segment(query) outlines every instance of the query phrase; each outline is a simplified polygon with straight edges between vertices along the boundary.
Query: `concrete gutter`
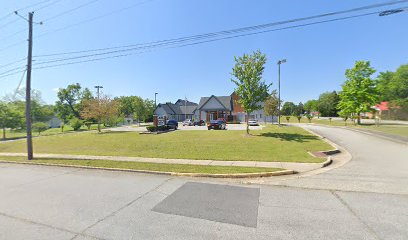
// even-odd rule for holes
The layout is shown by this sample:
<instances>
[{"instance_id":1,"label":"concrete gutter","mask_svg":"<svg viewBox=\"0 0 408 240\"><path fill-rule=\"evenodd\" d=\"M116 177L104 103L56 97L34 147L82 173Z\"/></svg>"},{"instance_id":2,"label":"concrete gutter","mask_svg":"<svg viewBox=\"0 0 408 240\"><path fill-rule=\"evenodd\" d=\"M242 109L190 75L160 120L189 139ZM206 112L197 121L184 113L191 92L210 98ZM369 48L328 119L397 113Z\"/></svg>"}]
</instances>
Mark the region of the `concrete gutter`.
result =
<instances>
[{"instance_id":1,"label":"concrete gutter","mask_svg":"<svg viewBox=\"0 0 408 240\"><path fill-rule=\"evenodd\" d=\"M296 172L292 170L283 170L271 172L248 173L228 174L220 174L198 173L181 173L175 172L155 171L145 170L125 169L117 168L97 167L87 166L71 165L59 164L43 163L39 163L24 161L8 161L0 160L0 163L20 164L33 165L51 166L56 167L65 167L74 168L104 170L113 171L130 172L150 174L165 175L175 176L194 177L222 178L256 178L265 177L286 175L295 174Z\"/></svg>"}]
</instances>

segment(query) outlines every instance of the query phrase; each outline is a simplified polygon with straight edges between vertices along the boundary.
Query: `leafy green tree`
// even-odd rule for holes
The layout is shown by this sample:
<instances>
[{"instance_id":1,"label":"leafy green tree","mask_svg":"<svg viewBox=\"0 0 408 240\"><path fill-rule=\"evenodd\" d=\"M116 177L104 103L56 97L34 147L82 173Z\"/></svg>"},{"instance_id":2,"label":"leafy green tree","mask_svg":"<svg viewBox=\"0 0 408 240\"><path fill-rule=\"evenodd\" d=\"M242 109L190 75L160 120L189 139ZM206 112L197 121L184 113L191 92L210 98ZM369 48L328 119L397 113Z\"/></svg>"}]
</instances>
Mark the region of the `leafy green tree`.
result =
<instances>
[{"instance_id":1,"label":"leafy green tree","mask_svg":"<svg viewBox=\"0 0 408 240\"><path fill-rule=\"evenodd\" d=\"M377 90L379 93L379 100L382 101L389 101L393 99L394 98L393 94L390 89L390 84L393 78L394 74L394 72L388 71L384 72L380 72L377 78Z\"/></svg>"},{"instance_id":2,"label":"leafy green tree","mask_svg":"<svg viewBox=\"0 0 408 240\"><path fill-rule=\"evenodd\" d=\"M50 128L50 125L46 123L42 122L36 122L32 124L32 129L37 132L38 132L38 135L42 134L40 133Z\"/></svg>"},{"instance_id":3,"label":"leafy green tree","mask_svg":"<svg viewBox=\"0 0 408 240\"><path fill-rule=\"evenodd\" d=\"M347 79L342 86L342 90L339 95L340 97L340 101L338 105L338 108L345 113L351 114L352 117L356 116L358 124L361 124L360 114L366 112L371 111L371 107L378 101L378 93L376 88L375 81L370 77L375 73L374 69L370 67L370 61L357 61L352 69L347 69L345 74Z\"/></svg>"},{"instance_id":4,"label":"leafy green tree","mask_svg":"<svg viewBox=\"0 0 408 240\"><path fill-rule=\"evenodd\" d=\"M304 105L304 111L306 111L309 115L311 112L318 111L318 100L311 100L307 101Z\"/></svg>"},{"instance_id":5,"label":"leafy green tree","mask_svg":"<svg viewBox=\"0 0 408 240\"><path fill-rule=\"evenodd\" d=\"M332 91L334 92L328 92L322 93L319 97L317 107L318 110L323 117L330 117L337 116L337 106L340 100L340 99L336 91Z\"/></svg>"},{"instance_id":6,"label":"leafy green tree","mask_svg":"<svg viewBox=\"0 0 408 240\"><path fill-rule=\"evenodd\" d=\"M282 107L281 110L282 115L290 116L294 114L296 110L296 106L297 107L293 102L285 102Z\"/></svg>"},{"instance_id":7,"label":"leafy green tree","mask_svg":"<svg viewBox=\"0 0 408 240\"><path fill-rule=\"evenodd\" d=\"M79 83L75 83L77 84L72 84L67 86L67 88L60 88L57 95L59 100L56 102L56 106L55 108L59 117L66 122L75 117L79 119L81 118L80 113L82 109L82 105L81 104L84 100L88 100L93 98L91 91L87 88L83 89Z\"/></svg>"},{"instance_id":8,"label":"leafy green tree","mask_svg":"<svg viewBox=\"0 0 408 240\"><path fill-rule=\"evenodd\" d=\"M24 112L19 111L16 107L9 103L4 102L0 102L0 129L2 129L3 135L3 139L6 139L6 128L11 128L11 129L19 127L23 125L24 119Z\"/></svg>"},{"instance_id":9,"label":"leafy green tree","mask_svg":"<svg viewBox=\"0 0 408 240\"><path fill-rule=\"evenodd\" d=\"M302 102L301 102L297 105L296 106L292 114L294 116L298 116L304 113L304 106Z\"/></svg>"},{"instance_id":10,"label":"leafy green tree","mask_svg":"<svg viewBox=\"0 0 408 240\"><path fill-rule=\"evenodd\" d=\"M119 101L119 110L121 114L122 115L127 116L134 115L132 116L138 120L138 122L142 121L146 121L147 119L152 117L154 109L154 101L147 99L142 99L141 97L137 96L122 96L118 98L115 99Z\"/></svg>"},{"instance_id":11,"label":"leafy green tree","mask_svg":"<svg viewBox=\"0 0 408 240\"><path fill-rule=\"evenodd\" d=\"M79 128L81 128L83 124L83 120L79 120L81 119L75 117L71 118L70 122L70 126L72 127L74 131L77 131L81 129Z\"/></svg>"},{"instance_id":12,"label":"leafy green tree","mask_svg":"<svg viewBox=\"0 0 408 240\"><path fill-rule=\"evenodd\" d=\"M265 115L268 116L274 116L278 115L278 110L279 100L277 96L277 92L278 91L274 90L272 92L267 98L264 103L264 108L263 110Z\"/></svg>"},{"instance_id":13,"label":"leafy green tree","mask_svg":"<svg viewBox=\"0 0 408 240\"><path fill-rule=\"evenodd\" d=\"M240 98L239 102L244 108L247 114L247 124L246 131L249 135L249 127L248 122L249 118L249 114L254 111L262 109L262 105L260 103L264 102L268 96L269 88L271 85L266 84L262 77L267 59L265 54L262 54L259 50L250 54L252 55L245 54L241 57L235 57L235 65L232 71L232 77L231 81L236 84L235 92Z\"/></svg>"}]
</instances>

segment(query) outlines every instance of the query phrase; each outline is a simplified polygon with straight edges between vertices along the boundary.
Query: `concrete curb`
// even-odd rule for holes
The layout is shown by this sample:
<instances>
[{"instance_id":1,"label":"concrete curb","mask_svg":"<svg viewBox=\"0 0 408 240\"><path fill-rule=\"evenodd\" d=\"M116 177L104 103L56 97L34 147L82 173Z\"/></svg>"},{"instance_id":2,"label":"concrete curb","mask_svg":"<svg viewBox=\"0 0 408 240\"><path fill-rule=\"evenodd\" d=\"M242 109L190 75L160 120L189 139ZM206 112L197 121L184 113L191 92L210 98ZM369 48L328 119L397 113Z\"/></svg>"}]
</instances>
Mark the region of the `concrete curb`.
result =
<instances>
[{"instance_id":1,"label":"concrete curb","mask_svg":"<svg viewBox=\"0 0 408 240\"><path fill-rule=\"evenodd\" d=\"M292 174L296 174L296 172L292 170L284 170L272 172L249 173L229 174L217 174L195 173L183 173L173 172L155 171L145 170L125 169L115 168L95 167L87 166L71 165L57 164L43 163L39 163L20 161L6 161L0 160L0 163L22 164L29 165L37 165L48 166L61 167L78 168L85 169L102 170L113 171L130 172L150 174L163 175L177 176L192 177L197 177L220 178L254 178L276 176L287 175Z\"/></svg>"}]
</instances>

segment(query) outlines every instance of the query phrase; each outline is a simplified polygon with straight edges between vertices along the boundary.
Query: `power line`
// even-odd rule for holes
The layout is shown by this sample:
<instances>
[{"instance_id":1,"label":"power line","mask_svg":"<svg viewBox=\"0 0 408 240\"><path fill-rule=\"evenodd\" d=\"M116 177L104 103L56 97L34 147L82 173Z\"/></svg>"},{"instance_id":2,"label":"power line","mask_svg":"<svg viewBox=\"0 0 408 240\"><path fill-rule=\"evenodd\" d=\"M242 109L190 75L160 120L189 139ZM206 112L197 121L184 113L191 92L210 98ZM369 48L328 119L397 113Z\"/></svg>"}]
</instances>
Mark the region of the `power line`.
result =
<instances>
[{"instance_id":1,"label":"power line","mask_svg":"<svg viewBox=\"0 0 408 240\"><path fill-rule=\"evenodd\" d=\"M340 11L300 18L276 22L235 29L222 31L184 37L179 38L169 39L147 43L141 43L121 46L104 48L95 49L69 52L57 53L39 55L33 56L37 58L40 57L44 57L62 55L74 54L98 51L111 50L116 49L133 47L145 45L154 44L165 43L175 41L173 42L192 40L210 37L214 37L222 35L242 32L261 29L268 28L274 26L303 21L319 18L337 15L359 11L386 6L407 2L408 0L403 0L399 1L395 1L379 4L369 5L367 6Z\"/></svg>"},{"instance_id":2,"label":"power line","mask_svg":"<svg viewBox=\"0 0 408 240\"><path fill-rule=\"evenodd\" d=\"M90 1L89 1L76 7L70 9L55 15L51 17L47 18L41 22L48 22L57 18L63 16L67 14L75 11L81 8L85 7L101 0L92 0Z\"/></svg>"},{"instance_id":3,"label":"power line","mask_svg":"<svg viewBox=\"0 0 408 240\"><path fill-rule=\"evenodd\" d=\"M314 25L331 22L338 21L355 18L372 15L378 15L381 11L374 12L345 17L326 20L319 21L308 23L273 29L265 30L256 32L248 33L237 35L224 37L220 38L205 40L173 46L168 45L170 46L166 48L176 48L195 45L211 42L229 39L246 36L253 35L270 32L302 27ZM40 69L56 67L61 66L70 65L89 62L98 61L113 58L128 56L148 52L144 51L142 52L134 52L130 53L104 57L100 58L89 59L85 60L68 62L69 63L64 63L49 65L38 67L33 68L35 69ZM152 47L149 52L155 50ZM36 63L33 65L38 65L42 63ZM94 55L97 56L99 55Z\"/></svg>"},{"instance_id":4,"label":"power line","mask_svg":"<svg viewBox=\"0 0 408 240\"><path fill-rule=\"evenodd\" d=\"M34 7L47 2L52 1L50 0L46 0L42 1L29 5L26 6L18 9L15 11L21 11L29 8ZM14 12L11 12L9 13L4 16L0 18L0 21L14 15Z\"/></svg>"},{"instance_id":5,"label":"power line","mask_svg":"<svg viewBox=\"0 0 408 240\"><path fill-rule=\"evenodd\" d=\"M37 36L37 38L45 36L53 33L62 31L68 29L72 27L78 26L83 24L97 20L111 15L125 11L138 6L144 4L148 2L155 1L153 0L144 0L146 1L139 2L126 7L115 10L112 11L98 16L94 17L75 23L50 31Z\"/></svg>"},{"instance_id":6,"label":"power line","mask_svg":"<svg viewBox=\"0 0 408 240\"><path fill-rule=\"evenodd\" d=\"M10 63L3 65L0 66L0 69L8 66L13 65L16 63L22 62L26 60L26 58L22 58L22 59L14 61Z\"/></svg>"},{"instance_id":7,"label":"power line","mask_svg":"<svg viewBox=\"0 0 408 240\"><path fill-rule=\"evenodd\" d=\"M35 12L42 10L51 6L55 5L55 4L60 2L64 0L56 0L48 4L34 10L32 11Z\"/></svg>"}]
</instances>

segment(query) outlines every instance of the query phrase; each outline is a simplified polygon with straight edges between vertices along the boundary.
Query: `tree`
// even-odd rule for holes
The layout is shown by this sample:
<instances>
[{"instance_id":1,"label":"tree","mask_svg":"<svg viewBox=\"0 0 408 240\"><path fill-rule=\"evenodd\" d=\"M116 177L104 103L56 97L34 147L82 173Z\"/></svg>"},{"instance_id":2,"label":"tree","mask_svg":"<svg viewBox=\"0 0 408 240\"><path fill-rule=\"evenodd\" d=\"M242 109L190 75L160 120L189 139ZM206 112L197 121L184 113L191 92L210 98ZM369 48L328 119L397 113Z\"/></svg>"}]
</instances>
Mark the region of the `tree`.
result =
<instances>
[{"instance_id":1,"label":"tree","mask_svg":"<svg viewBox=\"0 0 408 240\"><path fill-rule=\"evenodd\" d=\"M292 102L285 102L282 107L281 110L281 112L283 115L290 116L294 114L296 110L296 105Z\"/></svg>"},{"instance_id":2,"label":"tree","mask_svg":"<svg viewBox=\"0 0 408 240\"><path fill-rule=\"evenodd\" d=\"M48 129L49 127L50 129L50 125L46 123L42 122L35 122L37 123L33 123L32 127L34 131L37 131L38 133L38 135L42 134L40 133Z\"/></svg>"},{"instance_id":3,"label":"tree","mask_svg":"<svg viewBox=\"0 0 408 240\"><path fill-rule=\"evenodd\" d=\"M328 92L322 93L319 97L317 105L317 108L321 115L321 116L326 117L330 117L337 116L337 106L339 102L340 99L336 91L332 91L334 92Z\"/></svg>"},{"instance_id":4,"label":"tree","mask_svg":"<svg viewBox=\"0 0 408 240\"><path fill-rule=\"evenodd\" d=\"M278 110L279 100L277 96L277 92L278 91L274 90L272 92L267 98L264 103L264 114L267 116L274 116L278 115Z\"/></svg>"},{"instance_id":5,"label":"tree","mask_svg":"<svg viewBox=\"0 0 408 240\"><path fill-rule=\"evenodd\" d=\"M241 57L235 57L235 65L232 71L232 77L231 81L236 84L235 93L240 97L239 102L243 107L247 114L246 120L247 122L246 132L249 134L249 127L248 122L249 118L249 114L254 111L262 109L262 105L260 103L264 102L268 96L269 88L271 85L266 84L262 77L267 59L265 54L262 54L259 50L250 54L252 55L245 54Z\"/></svg>"},{"instance_id":6,"label":"tree","mask_svg":"<svg viewBox=\"0 0 408 240\"><path fill-rule=\"evenodd\" d=\"M119 102L115 100L112 100L108 97L103 95L98 99L89 99L83 101L82 105L81 117L84 119L95 119L99 122L106 124L112 124L112 119L119 117ZM98 132L102 132L100 126L98 123Z\"/></svg>"},{"instance_id":7,"label":"tree","mask_svg":"<svg viewBox=\"0 0 408 240\"><path fill-rule=\"evenodd\" d=\"M292 116L298 116L304 113L304 106L302 102L299 102L299 104L295 106L295 108L292 114L294 115Z\"/></svg>"},{"instance_id":8,"label":"tree","mask_svg":"<svg viewBox=\"0 0 408 240\"><path fill-rule=\"evenodd\" d=\"M127 116L133 115L135 117L134 118L138 119L138 122L142 121L146 121L147 119L152 117L154 109L154 101L148 99L144 99L144 101L142 98L138 96L122 96L118 98L115 99L119 102L119 110L122 115Z\"/></svg>"},{"instance_id":9,"label":"tree","mask_svg":"<svg viewBox=\"0 0 408 240\"><path fill-rule=\"evenodd\" d=\"M357 61L352 69L347 69L345 74L347 79L342 86L342 90L339 95L340 99L338 106L338 108L345 113L351 114L351 117L357 117L358 124L361 124L360 115L361 113L371 111L371 107L377 102L379 98L375 83L375 81L371 79L371 75L375 73L374 69L370 67L370 61Z\"/></svg>"},{"instance_id":10,"label":"tree","mask_svg":"<svg viewBox=\"0 0 408 240\"><path fill-rule=\"evenodd\" d=\"M385 71L387 72L380 72L377 78L377 90L379 94L379 100L382 101L389 101L393 99L394 97L390 89L390 82L392 81L394 74L394 73L390 71Z\"/></svg>"},{"instance_id":11,"label":"tree","mask_svg":"<svg viewBox=\"0 0 408 240\"><path fill-rule=\"evenodd\" d=\"M304 105L304 110L309 114L314 111L318 111L318 101L313 99L314 100L311 100L307 101Z\"/></svg>"},{"instance_id":12,"label":"tree","mask_svg":"<svg viewBox=\"0 0 408 240\"><path fill-rule=\"evenodd\" d=\"M0 127L3 131L3 139L6 139L6 128L12 128L12 129L20 126L23 125L24 119L24 112L19 111L17 108L10 103L0 102Z\"/></svg>"},{"instance_id":13,"label":"tree","mask_svg":"<svg viewBox=\"0 0 408 240\"><path fill-rule=\"evenodd\" d=\"M67 88L60 88L57 95L59 100L56 102L56 106L55 108L59 117L66 122L75 117L77 118L81 118L80 114L82 109L82 102L85 100L89 100L93 98L91 91L87 88L83 89L79 83L75 83L77 84L72 84L67 86Z\"/></svg>"}]
</instances>

